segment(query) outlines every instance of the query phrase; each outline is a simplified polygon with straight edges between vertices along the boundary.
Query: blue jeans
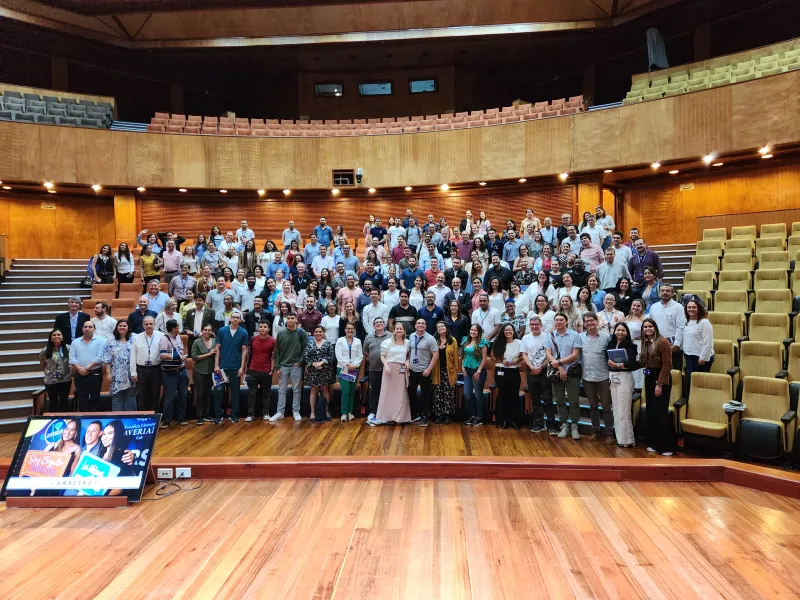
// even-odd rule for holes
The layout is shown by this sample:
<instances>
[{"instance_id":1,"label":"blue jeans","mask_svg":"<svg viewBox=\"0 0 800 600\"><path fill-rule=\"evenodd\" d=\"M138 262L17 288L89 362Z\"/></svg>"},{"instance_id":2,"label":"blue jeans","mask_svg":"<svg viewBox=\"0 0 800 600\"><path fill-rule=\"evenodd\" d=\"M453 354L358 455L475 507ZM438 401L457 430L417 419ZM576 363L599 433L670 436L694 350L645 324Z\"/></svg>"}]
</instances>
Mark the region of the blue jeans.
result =
<instances>
[{"instance_id":1,"label":"blue jeans","mask_svg":"<svg viewBox=\"0 0 800 600\"><path fill-rule=\"evenodd\" d=\"M229 380L228 386L230 389L230 396L229 417L232 419L238 419L240 403L241 387L241 380L238 373L238 369L223 369ZM220 389L214 389L212 393L213 401L214 415L216 420L221 420L224 416L222 405L225 386Z\"/></svg>"},{"instance_id":2,"label":"blue jeans","mask_svg":"<svg viewBox=\"0 0 800 600\"><path fill-rule=\"evenodd\" d=\"M293 399L292 404L293 412L300 412L302 389L302 379L303 371L301 365L295 366L280 366L279 391L276 414L284 414L285 410L289 383L291 380Z\"/></svg>"},{"instance_id":3,"label":"blue jeans","mask_svg":"<svg viewBox=\"0 0 800 600\"><path fill-rule=\"evenodd\" d=\"M186 369L181 369L175 372L163 371L164 402L162 411L163 415L162 422L169 424L173 416L173 407L175 407L175 415L178 422L184 421L186 416L186 401L188 385L188 375Z\"/></svg>"},{"instance_id":4,"label":"blue jeans","mask_svg":"<svg viewBox=\"0 0 800 600\"><path fill-rule=\"evenodd\" d=\"M137 411L136 390L136 386L132 385L131 387L117 392L112 395L112 412Z\"/></svg>"},{"instance_id":5,"label":"blue jeans","mask_svg":"<svg viewBox=\"0 0 800 600\"><path fill-rule=\"evenodd\" d=\"M485 368L481 373L477 382L472 378L478 369L466 368L465 370L467 375L463 380L464 390L465 407L469 418L475 417L482 420L486 411L486 403L483 394L487 373Z\"/></svg>"}]
</instances>

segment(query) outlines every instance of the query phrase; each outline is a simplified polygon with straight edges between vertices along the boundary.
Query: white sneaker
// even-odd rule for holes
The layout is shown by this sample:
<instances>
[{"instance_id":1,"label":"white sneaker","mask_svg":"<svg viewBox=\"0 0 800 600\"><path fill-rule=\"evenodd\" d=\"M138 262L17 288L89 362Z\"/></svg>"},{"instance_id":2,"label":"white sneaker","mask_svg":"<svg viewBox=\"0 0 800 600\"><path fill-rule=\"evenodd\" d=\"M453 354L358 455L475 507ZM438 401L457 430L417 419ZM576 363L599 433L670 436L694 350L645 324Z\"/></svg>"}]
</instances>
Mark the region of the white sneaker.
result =
<instances>
[{"instance_id":1,"label":"white sneaker","mask_svg":"<svg viewBox=\"0 0 800 600\"><path fill-rule=\"evenodd\" d=\"M374 413L370 413L367 418L367 422L371 421L375 419L375 415Z\"/></svg>"},{"instance_id":2,"label":"white sneaker","mask_svg":"<svg viewBox=\"0 0 800 600\"><path fill-rule=\"evenodd\" d=\"M301 421L301 414L298 412L294 412L293 415L295 421Z\"/></svg>"},{"instance_id":3,"label":"white sneaker","mask_svg":"<svg viewBox=\"0 0 800 600\"><path fill-rule=\"evenodd\" d=\"M347 421L348 419L348 415L346 414L342 414L341 417L341 421Z\"/></svg>"},{"instance_id":4,"label":"white sneaker","mask_svg":"<svg viewBox=\"0 0 800 600\"><path fill-rule=\"evenodd\" d=\"M567 437L569 432L569 428L568 424L562 424L557 438L564 439Z\"/></svg>"},{"instance_id":5,"label":"white sneaker","mask_svg":"<svg viewBox=\"0 0 800 600\"><path fill-rule=\"evenodd\" d=\"M274 415L269 418L269 421L274 423L285 418L283 413L275 413Z\"/></svg>"},{"instance_id":6,"label":"white sneaker","mask_svg":"<svg viewBox=\"0 0 800 600\"><path fill-rule=\"evenodd\" d=\"M264 414L263 416L263 420L265 421L269 421L270 419L270 418L269 414Z\"/></svg>"},{"instance_id":7,"label":"white sneaker","mask_svg":"<svg viewBox=\"0 0 800 600\"><path fill-rule=\"evenodd\" d=\"M354 413L349 413L348 416L348 420L354 420L355 418L353 414Z\"/></svg>"},{"instance_id":8,"label":"white sneaker","mask_svg":"<svg viewBox=\"0 0 800 600\"><path fill-rule=\"evenodd\" d=\"M580 440L581 436L579 432L578 425L576 424L572 424L571 427L571 431L572 439L575 440Z\"/></svg>"},{"instance_id":9,"label":"white sneaker","mask_svg":"<svg viewBox=\"0 0 800 600\"><path fill-rule=\"evenodd\" d=\"M248 415L245 420L247 422L252 422L253 420L253 416Z\"/></svg>"},{"instance_id":10,"label":"white sneaker","mask_svg":"<svg viewBox=\"0 0 800 600\"><path fill-rule=\"evenodd\" d=\"M653 453L657 451L654 448L650 447L647 448L647 449L647 452Z\"/></svg>"},{"instance_id":11,"label":"white sneaker","mask_svg":"<svg viewBox=\"0 0 800 600\"><path fill-rule=\"evenodd\" d=\"M669 451L667 452L663 452L662 455L668 457L673 456L673 452Z\"/></svg>"}]
</instances>

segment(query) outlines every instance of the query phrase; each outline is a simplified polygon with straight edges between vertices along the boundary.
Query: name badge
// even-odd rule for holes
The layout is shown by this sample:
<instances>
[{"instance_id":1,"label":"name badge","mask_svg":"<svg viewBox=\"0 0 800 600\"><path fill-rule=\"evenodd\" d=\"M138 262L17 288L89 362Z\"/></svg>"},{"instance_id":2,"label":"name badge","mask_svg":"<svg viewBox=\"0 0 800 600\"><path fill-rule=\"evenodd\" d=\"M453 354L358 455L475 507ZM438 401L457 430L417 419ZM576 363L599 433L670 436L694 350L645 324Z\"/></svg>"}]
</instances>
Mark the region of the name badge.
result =
<instances>
[{"instance_id":1,"label":"name badge","mask_svg":"<svg viewBox=\"0 0 800 600\"><path fill-rule=\"evenodd\" d=\"M60 379L62 377L62 373L60 371L56 371L54 374L54 376L56 379Z\"/></svg>"},{"instance_id":2,"label":"name badge","mask_svg":"<svg viewBox=\"0 0 800 600\"><path fill-rule=\"evenodd\" d=\"M401 365L399 371L400 374L404 374L406 372L406 368L405 365Z\"/></svg>"},{"instance_id":3,"label":"name badge","mask_svg":"<svg viewBox=\"0 0 800 600\"><path fill-rule=\"evenodd\" d=\"M145 366L150 366L152 365L152 361L148 360L146 361L145 362Z\"/></svg>"},{"instance_id":4,"label":"name badge","mask_svg":"<svg viewBox=\"0 0 800 600\"><path fill-rule=\"evenodd\" d=\"M419 359L416 359L416 358L412 360L412 363L415 364L419 364Z\"/></svg>"}]
</instances>

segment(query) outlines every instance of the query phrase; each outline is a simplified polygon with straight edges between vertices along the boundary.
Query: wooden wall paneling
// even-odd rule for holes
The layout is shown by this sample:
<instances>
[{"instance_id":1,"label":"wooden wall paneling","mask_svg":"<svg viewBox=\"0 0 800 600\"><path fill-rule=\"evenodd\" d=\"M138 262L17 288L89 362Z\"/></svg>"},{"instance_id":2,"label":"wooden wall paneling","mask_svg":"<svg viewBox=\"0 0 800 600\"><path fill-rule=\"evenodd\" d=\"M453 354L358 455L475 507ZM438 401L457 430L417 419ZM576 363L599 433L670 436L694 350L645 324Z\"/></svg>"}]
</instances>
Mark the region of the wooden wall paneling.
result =
<instances>
[{"instance_id":1,"label":"wooden wall paneling","mask_svg":"<svg viewBox=\"0 0 800 600\"><path fill-rule=\"evenodd\" d=\"M525 136L524 155L524 175L555 174L563 172L569 172L576 169L573 159L572 131L574 116L532 120L524 129ZM506 156L505 160L514 160L514 156Z\"/></svg>"},{"instance_id":2,"label":"wooden wall paneling","mask_svg":"<svg viewBox=\"0 0 800 600\"><path fill-rule=\"evenodd\" d=\"M800 72L793 71L781 76L772 76L728 87L731 93L733 110L729 129L732 137L732 148L758 148L768 143L775 144L796 141L800 133L800 100L796 91L800 85ZM753 118L754 109L759 113L757 118Z\"/></svg>"},{"instance_id":3,"label":"wooden wall paneling","mask_svg":"<svg viewBox=\"0 0 800 600\"><path fill-rule=\"evenodd\" d=\"M581 220L584 212L588 211L594 215L596 206L602 205L602 182L598 180L593 181L588 180L579 182L577 186L577 193L578 197L577 208L577 223Z\"/></svg>"},{"instance_id":4,"label":"wooden wall paneling","mask_svg":"<svg viewBox=\"0 0 800 600\"><path fill-rule=\"evenodd\" d=\"M114 194L114 213L115 239L128 241L129 244L135 244L135 238L140 230L137 227L136 195L132 193L123 192Z\"/></svg>"},{"instance_id":5,"label":"wooden wall paneling","mask_svg":"<svg viewBox=\"0 0 800 600\"><path fill-rule=\"evenodd\" d=\"M573 157L573 169L580 165L580 170L597 169L603 169L620 164L620 111L599 110L590 112L573 119L573 133L572 137Z\"/></svg>"},{"instance_id":6,"label":"wooden wall paneling","mask_svg":"<svg viewBox=\"0 0 800 600\"><path fill-rule=\"evenodd\" d=\"M482 172L498 173L500 178L508 178L528 176L526 160L527 152L529 148L524 128L516 128L513 132L505 129L506 125L497 126L487 127L482 137Z\"/></svg>"},{"instance_id":7,"label":"wooden wall paneling","mask_svg":"<svg viewBox=\"0 0 800 600\"><path fill-rule=\"evenodd\" d=\"M110 156L98 154L94 151L95 143L102 143L99 136L87 136L75 135L75 129L67 127L46 127L33 124L24 124L28 129L23 132L23 139L35 139L35 143L22 155L23 169L27 176L19 179L40 182L46 181L86 183L78 179L77 166L77 148L82 147L92 151L89 161L101 168L106 161L114 159ZM115 146L112 151L117 151Z\"/></svg>"},{"instance_id":8,"label":"wooden wall paneling","mask_svg":"<svg viewBox=\"0 0 800 600\"><path fill-rule=\"evenodd\" d=\"M603 188L602 193L602 199L601 203L607 215L611 216L614 220L617 229L620 229L620 224L617 219L616 208L616 196L613 189ZM628 239L624 237L623 239Z\"/></svg>"},{"instance_id":9,"label":"wooden wall paneling","mask_svg":"<svg viewBox=\"0 0 800 600\"><path fill-rule=\"evenodd\" d=\"M731 122L732 112L732 90L737 86L723 86L720 87L674 97L674 133L675 153L680 156L693 157L700 157L712 152L718 153L727 151L733 148L731 128L727 125Z\"/></svg>"},{"instance_id":10,"label":"wooden wall paneling","mask_svg":"<svg viewBox=\"0 0 800 600\"><path fill-rule=\"evenodd\" d=\"M620 133L620 150L619 157L621 165L628 165L648 163L674 156L673 145L674 141L673 130L674 97L661 100L622 107L620 111L619 129Z\"/></svg>"}]
</instances>

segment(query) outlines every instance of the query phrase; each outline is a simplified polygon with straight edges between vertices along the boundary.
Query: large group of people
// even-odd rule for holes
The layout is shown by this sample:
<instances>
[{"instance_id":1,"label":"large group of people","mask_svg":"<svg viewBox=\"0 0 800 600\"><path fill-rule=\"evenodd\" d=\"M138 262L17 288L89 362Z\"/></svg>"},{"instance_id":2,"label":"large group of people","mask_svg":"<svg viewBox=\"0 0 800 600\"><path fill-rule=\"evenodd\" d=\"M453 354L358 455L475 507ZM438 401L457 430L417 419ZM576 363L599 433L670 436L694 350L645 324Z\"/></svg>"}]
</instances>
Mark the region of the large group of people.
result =
<instances>
[{"instance_id":1,"label":"large group of people","mask_svg":"<svg viewBox=\"0 0 800 600\"><path fill-rule=\"evenodd\" d=\"M365 401L368 425L450 423L456 418L456 386L462 381L467 426L481 426L489 414L485 391L488 372L493 371L497 392L494 414L497 426L519 428L524 420L520 391L523 368L531 398L530 430L578 440L580 383L591 407L592 441L604 435L606 443L634 446L631 405L635 389L646 390L649 449L668 455L672 452L668 411L672 369L685 365L687 386L693 372L710 370L713 359L713 336L700 299L678 304L673 287L664 281L661 260L633 227L625 239L601 206L574 224L570 214L561 215L558 227L549 216L540 221L529 208L519 227L512 218L496 229L481 211L477 219L469 210L455 227L431 214L419 219L409 208L404 217L370 217L356 237L365 247L359 252L342 225L332 228L323 215L303 245L303 237L290 220L279 240L266 239L258 252L255 233L243 219L237 231L224 234L216 225L193 242L172 232L138 234L141 254L137 262L124 242L115 252L106 244L90 262L90 276L99 283L132 281L138 268L146 290L126 320L109 316L107 303L96 303L93 318L81 312L80 299L70 298L68 312L59 316L41 357L51 406L66 410L71 380L81 410L99 410L103 374L110 380L113 410L162 410L162 426L188 423L186 358L192 358L197 423L223 422L225 387L231 389L228 420L239 421L239 389L244 380L248 389L246 421L253 421L257 396L262 395L263 419L275 423L284 418L290 384L293 418L299 421L302 386L311 388L311 417L328 421L334 383L341 389L341 421L355 420L353 408L362 370L370 391ZM273 373L279 377L277 412L267 412Z\"/></svg>"}]
</instances>

